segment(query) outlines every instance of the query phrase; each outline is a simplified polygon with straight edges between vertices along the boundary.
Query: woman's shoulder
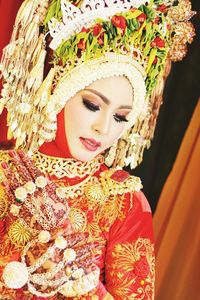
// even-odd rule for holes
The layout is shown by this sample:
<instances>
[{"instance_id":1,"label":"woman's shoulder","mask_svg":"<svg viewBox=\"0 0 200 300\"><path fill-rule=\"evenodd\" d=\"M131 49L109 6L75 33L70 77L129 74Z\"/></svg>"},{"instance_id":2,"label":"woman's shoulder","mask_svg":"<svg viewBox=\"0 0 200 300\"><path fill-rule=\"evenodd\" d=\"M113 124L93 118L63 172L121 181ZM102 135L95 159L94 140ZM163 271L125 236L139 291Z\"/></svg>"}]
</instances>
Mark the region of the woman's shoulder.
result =
<instances>
[{"instance_id":1,"label":"woman's shoulder","mask_svg":"<svg viewBox=\"0 0 200 300\"><path fill-rule=\"evenodd\" d=\"M129 174L128 172L124 170L111 168L112 169L107 169L100 173L99 177L99 181L103 190L104 194L109 197L110 196L123 195L129 193L133 193L138 192L142 189L142 185L141 180L140 178Z\"/></svg>"}]
</instances>

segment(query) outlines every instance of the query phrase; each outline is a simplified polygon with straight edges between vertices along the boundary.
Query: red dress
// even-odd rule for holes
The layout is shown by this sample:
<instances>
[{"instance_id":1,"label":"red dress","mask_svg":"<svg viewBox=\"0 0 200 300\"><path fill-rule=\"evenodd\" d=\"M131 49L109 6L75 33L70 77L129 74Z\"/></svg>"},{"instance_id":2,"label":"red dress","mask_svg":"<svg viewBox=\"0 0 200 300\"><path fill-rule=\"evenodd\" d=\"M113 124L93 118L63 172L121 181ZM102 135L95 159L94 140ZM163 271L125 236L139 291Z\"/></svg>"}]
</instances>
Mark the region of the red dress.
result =
<instances>
[{"instance_id":1,"label":"red dress","mask_svg":"<svg viewBox=\"0 0 200 300\"><path fill-rule=\"evenodd\" d=\"M69 204L71 208L69 217L73 225L75 231L79 232L81 231L89 233L88 241L95 241L99 242L98 251L99 256L98 264L101 270L100 284L97 289L85 296L80 297L75 299L153 299L154 279L154 269L155 265L154 256L151 212L147 201L142 192L133 192L134 186L127 188L127 182L134 179L132 176L127 178L127 174L123 171L107 170L104 165L101 165L99 170L93 175L97 181L100 177L103 188L109 186L115 190L115 195L111 195L105 199L97 199L92 195L98 192L92 184L93 189L77 198L70 199ZM1 221L0 233L1 237L0 256L0 264L2 272L7 262L20 259L20 252L23 250L13 243L9 231L12 224L12 217L10 217L9 207L7 207L7 211ZM21 290L8 290L2 286L0 299L22 299L24 293L24 299L37 299L37 296L31 296L25 291ZM72 179L67 179L66 176L58 179L54 175L50 175L52 179L65 185L74 184ZM67 299L61 296L55 296L50 299ZM91 191L91 197L88 196ZM130 192L126 191L130 188ZM123 178L124 174L126 178Z\"/></svg>"},{"instance_id":2,"label":"red dress","mask_svg":"<svg viewBox=\"0 0 200 300\"><path fill-rule=\"evenodd\" d=\"M17 221L17 217L13 215L10 208L12 203L6 203L3 193L3 186L0 186L0 266L0 300L18 299L23 300L49 299L53 300L72 299L89 299L93 300L102 299L118 299L122 300L131 299L152 300L154 297L154 277L155 267L152 222L152 217L149 205L145 197L141 191L137 191L142 187L138 178L131 176L126 172L113 169L108 169L103 163L95 164L91 163L88 173L84 176L69 178L67 174L80 167L78 174L85 171L80 162L75 163L71 171L69 172L65 159L58 158L58 156L65 157L69 157L69 151L64 131L64 121L63 112L58 116L58 126L57 135L55 141L45 145L40 149L44 154L40 153L36 154L34 159L37 167L47 176L58 184L67 187L72 186L72 197L67 200L70 207L69 219L73 225L73 230L77 232L89 232L88 242L99 242L96 252L98 255L98 265L101 271L99 283L98 287L94 290L83 296L71 298L67 298L59 293L52 297L47 298L43 298L31 295L27 290L26 286L20 289L10 289L6 288L3 282L2 275L4 268L8 262L20 260L20 255L23 249L18 243L21 234L23 239L24 230L20 230L17 240L13 232L13 226L16 234L15 222ZM0 161L4 161L8 160L8 156L5 151L0 151ZM78 184L85 187L80 189L73 189Z\"/></svg>"}]
</instances>

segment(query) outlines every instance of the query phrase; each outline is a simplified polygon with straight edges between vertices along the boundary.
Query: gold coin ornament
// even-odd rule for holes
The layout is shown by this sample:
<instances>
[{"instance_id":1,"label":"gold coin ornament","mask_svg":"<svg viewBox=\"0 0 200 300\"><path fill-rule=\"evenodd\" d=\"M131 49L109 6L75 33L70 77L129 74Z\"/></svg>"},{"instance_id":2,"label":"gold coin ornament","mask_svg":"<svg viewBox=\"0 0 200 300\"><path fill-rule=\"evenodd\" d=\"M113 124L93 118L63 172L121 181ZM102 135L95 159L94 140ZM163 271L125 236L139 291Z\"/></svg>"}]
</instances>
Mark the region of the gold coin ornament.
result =
<instances>
[{"instance_id":1,"label":"gold coin ornament","mask_svg":"<svg viewBox=\"0 0 200 300\"><path fill-rule=\"evenodd\" d=\"M106 198L105 194L104 193L100 184L96 183L93 184L91 183L89 184L85 187L85 195L90 202L98 202L103 204L105 202Z\"/></svg>"},{"instance_id":2,"label":"gold coin ornament","mask_svg":"<svg viewBox=\"0 0 200 300\"><path fill-rule=\"evenodd\" d=\"M12 243L18 246L24 246L30 241L32 236L30 231L26 228L24 224L18 220L17 219L10 227L8 233L10 239Z\"/></svg>"}]
</instances>

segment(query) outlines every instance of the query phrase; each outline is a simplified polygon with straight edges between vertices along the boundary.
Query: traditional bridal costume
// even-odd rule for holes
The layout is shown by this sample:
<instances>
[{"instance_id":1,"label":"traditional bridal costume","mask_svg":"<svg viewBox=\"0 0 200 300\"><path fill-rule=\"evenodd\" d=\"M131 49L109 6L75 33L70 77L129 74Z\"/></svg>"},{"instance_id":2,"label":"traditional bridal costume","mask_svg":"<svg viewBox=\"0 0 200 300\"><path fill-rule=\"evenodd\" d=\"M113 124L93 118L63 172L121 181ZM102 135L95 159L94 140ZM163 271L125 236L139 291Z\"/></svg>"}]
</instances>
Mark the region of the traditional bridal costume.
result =
<instances>
[{"instance_id":1,"label":"traditional bridal costume","mask_svg":"<svg viewBox=\"0 0 200 300\"><path fill-rule=\"evenodd\" d=\"M133 169L141 162L144 149L149 147L155 128L156 120L161 102L164 79L169 72L170 61L182 59L186 52L186 43L192 41L194 30L189 20L193 14L189 0L180 0L177 6L173 6L173 1L145 1L141 0L125 1L80 1L55 0L47 1L25 0L17 16L10 44L4 49L1 66L3 82L1 109L6 108L8 112L7 122L9 139L13 138L15 142L14 150L0 150L1 173L0 199L0 299L55 300L74 299L137 299L154 300L155 259L151 209L142 191L141 179L130 174L122 168L129 165ZM89 162L84 162L74 159L70 152L66 135L64 109L65 105L70 98L96 80L112 76L125 76L132 85L134 97L132 111L123 134L112 147Z\"/></svg>"}]
</instances>

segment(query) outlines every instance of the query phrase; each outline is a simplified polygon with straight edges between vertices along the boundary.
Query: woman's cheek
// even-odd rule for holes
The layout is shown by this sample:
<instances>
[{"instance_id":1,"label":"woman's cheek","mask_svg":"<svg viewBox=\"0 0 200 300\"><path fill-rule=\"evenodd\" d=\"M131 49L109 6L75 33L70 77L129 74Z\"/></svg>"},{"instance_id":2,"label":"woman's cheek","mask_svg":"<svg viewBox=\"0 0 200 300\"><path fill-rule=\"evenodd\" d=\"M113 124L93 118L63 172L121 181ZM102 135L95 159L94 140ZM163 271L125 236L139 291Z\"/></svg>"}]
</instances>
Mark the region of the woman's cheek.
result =
<instances>
[{"instance_id":1,"label":"woman's cheek","mask_svg":"<svg viewBox=\"0 0 200 300\"><path fill-rule=\"evenodd\" d=\"M111 147L115 141L116 141L121 137L123 130L124 132L125 127L124 123L116 123L116 121L114 121L113 125L112 123L112 128L111 128L108 142L106 148L104 150Z\"/></svg>"}]
</instances>

